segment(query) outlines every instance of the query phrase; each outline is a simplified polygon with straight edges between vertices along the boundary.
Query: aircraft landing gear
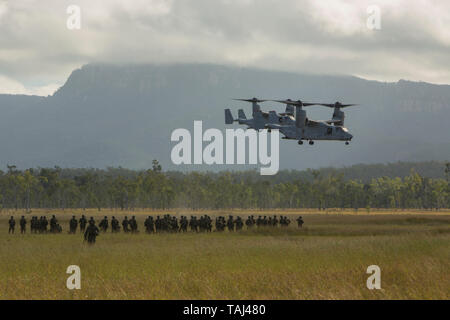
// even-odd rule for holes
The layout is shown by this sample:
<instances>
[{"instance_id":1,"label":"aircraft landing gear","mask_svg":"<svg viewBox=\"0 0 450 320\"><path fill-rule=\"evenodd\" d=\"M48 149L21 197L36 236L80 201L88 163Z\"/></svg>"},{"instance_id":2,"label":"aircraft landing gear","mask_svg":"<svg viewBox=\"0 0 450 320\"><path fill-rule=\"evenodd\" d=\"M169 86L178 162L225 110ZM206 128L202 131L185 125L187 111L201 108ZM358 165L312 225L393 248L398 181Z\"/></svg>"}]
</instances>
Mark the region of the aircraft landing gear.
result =
<instances>
[{"instance_id":1,"label":"aircraft landing gear","mask_svg":"<svg viewBox=\"0 0 450 320\"><path fill-rule=\"evenodd\" d=\"M347 141L344 143L347 145L349 145L349 142Z\"/></svg>"},{"instance_id":2,"label":"aircraft landing gear","mask_svg":"<svg viewBox=\"0 0 450 320\"><path fill-rule=\"evenodd\" d=\"M299 145L303 145L303 141L299 140L298 143Z\"/></svg>"},{"instance_id":3,"label":"aircraft landing gear","mask_svg":"<svg viewBox=\"0 0 450 320\"><path fill-rule=\"evenodd\" d=\"M313 145L314 143L313 139L312 141L311 139L309 142L310 145Z\"/></svg>"}]
</instances>

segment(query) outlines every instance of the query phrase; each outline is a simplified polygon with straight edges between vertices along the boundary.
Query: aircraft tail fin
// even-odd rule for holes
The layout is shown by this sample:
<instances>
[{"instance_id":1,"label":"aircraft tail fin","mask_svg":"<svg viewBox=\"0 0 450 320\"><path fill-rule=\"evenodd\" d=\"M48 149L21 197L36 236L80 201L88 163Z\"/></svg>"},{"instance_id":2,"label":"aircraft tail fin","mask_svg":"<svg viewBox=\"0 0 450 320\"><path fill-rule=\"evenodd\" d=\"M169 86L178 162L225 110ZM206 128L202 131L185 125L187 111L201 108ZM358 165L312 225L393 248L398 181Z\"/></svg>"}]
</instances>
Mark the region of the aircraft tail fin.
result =
<instances>
[{"instance_id":1,"label":"aircraft tail fin","mask_svg":"<svg viewBox=\"0 0 450 320\"><path fill-rule=\"evenodd\" d=\"M234 120L232 115L230 109L225 109L225 124L233 124Z\"/></svg>"},{"instance_id":2,"label":"aircraft tail fin","mask_svg":"<svg viewBox=\"0 0 450 320\"><path fill-rule=\"evenodd\" d=\"M286 106L285 113L287 114L294 115L295 109L294 111L294 106L290 104L286 104Z\"/></svg>"},{"instance_id":3,"label":"aircraft tail fin","mask_svg":"<svg viewBox=\"0 0 450 320\"><path fill-rule=\"evenodd\" d=\"M239 109L238 112L238 118L241 119L247 119L243 109Z\"/></svg>"}]
</instances>

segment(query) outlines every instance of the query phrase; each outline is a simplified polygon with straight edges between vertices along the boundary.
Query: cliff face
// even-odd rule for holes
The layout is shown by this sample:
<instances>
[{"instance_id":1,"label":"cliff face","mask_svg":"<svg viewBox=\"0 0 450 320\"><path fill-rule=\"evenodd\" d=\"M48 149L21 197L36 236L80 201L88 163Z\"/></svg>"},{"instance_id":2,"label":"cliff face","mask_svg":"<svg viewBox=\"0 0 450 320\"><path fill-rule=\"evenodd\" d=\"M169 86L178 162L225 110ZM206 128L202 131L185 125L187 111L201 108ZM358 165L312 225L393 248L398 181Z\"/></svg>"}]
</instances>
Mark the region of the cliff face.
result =
<instances>
[{"instance_id":1,"label":"cliff face","mask_svg":"<svg viewBox=\"0 0 450 320\"><path fill-rule=\"evenodd\" d=\"M132 168L150 167L152 158L160 159L164 168L175 169L170 160L170 133L177 128L192 128L194 120L203 120L205 129L209 127L224 129L223 109L229 106L234 114L243 107L247 114L251 113L250 105L230 100L235 97L288 98L308 101L358 103L358 107L346 108L346 125L355 137L350 146L334 142L319 142L313 146L299 146L293 141L280 141L281 168L303 169L308 167L335 166L392 161L450 160L450 135L448 127L450 116L450 86L413 82L401 80L396 83L384 83L346 76L307 75L210 65L179 64L158 66L148 65L119 66L105 65L87 65L72 73L63 87L50 97L36 97L0 95L0 165L15 164L21 167L50 166L102 167L119 165ZM308 107L308 116L313 119L331 119L332 109L317 107ZM265 102L263 109L282 111L284 106Z\"/></svg>"}]
</instances>

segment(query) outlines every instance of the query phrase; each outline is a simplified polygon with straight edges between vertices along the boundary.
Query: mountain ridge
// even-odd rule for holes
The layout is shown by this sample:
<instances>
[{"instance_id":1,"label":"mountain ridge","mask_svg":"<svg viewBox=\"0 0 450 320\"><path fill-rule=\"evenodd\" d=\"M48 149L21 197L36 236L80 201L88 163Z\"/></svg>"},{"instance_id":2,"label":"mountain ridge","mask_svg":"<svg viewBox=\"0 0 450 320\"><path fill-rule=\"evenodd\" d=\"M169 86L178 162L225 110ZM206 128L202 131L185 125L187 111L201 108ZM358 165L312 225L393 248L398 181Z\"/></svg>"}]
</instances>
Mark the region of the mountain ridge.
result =
<instances>
[{"instance_id":1,"label":"mountain ridge","mask_svg":"<svg viewBox=\"0 0 450 320\"><path fill-rule=\"evenodd\" d=\"M63 86L50 97L0 95L0 109L3 115L0 119L0 167L12 162L24 167L45 166L121 166L133 168L146 168L153 158L159 159L165 168L187 170L209 170L234 169L229 167L174 166L170 160L170 133L176 128L192 129L194 120L203 120L204 128L213 127L221 129L236 127L224 126L223 109L229 107L235 116L240 107L249 115L252 110L248 104L232 102L231 98L249 98L255 96L263 98L298 99L326 102L360 103L359 107L346 109L346 125L356 137L348 148L337 142L319 142L313 147L299 147L292 141L280 141L281 169L303 169L311 167L342 166L360 163L377 163L381 162L443 160L450 159L450 136L446 127L450 112L450 86L403 80L396 82L381 82L352 76L303 74L207 64L135 65L88 64L72 72ZM308 115L313 119L330 119L332 109L327 108L308 108ZM284 105L262 104L263 109L283 111Z\"/></svg>"}]
</instances>

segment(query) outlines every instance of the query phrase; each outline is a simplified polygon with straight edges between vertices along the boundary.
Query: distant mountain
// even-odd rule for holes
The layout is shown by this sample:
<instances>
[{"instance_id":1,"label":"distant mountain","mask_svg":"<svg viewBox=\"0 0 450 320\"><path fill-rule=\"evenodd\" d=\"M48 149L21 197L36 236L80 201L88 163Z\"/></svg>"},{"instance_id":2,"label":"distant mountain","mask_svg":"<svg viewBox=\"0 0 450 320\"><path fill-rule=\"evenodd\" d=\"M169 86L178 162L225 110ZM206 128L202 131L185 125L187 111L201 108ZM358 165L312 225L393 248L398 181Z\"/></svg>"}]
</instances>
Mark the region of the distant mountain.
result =
<instances>
[{"instance_id":1,"label":"distant mountain","mask_svg":"<svg viewBox=\"0 0 450 320\"><path fill-rule=\"evenodd\" d=\"M346 109L346 125L355 136L349 147L339 142L318 142L313 146L298 146L295 141L280 141L281 169L299 169L338 166L348 166L359 163L378 163L404 161L450 160L450 86L404 81L389 83L370 81L355 77L300 74L223 66L197 64L112 66L114 65L85 65L72 73L65 84L52 96L46 97L11 95L0 95L0 167L15 163L21 168L38 166L91 167L121 166L132 168L150 168L152 159L159 159L165 169L222 169L205 166L177 167L170 162L170 152L173 145L170 141L171 132L177 128L193 129L193 120L203 120L204 129L211 127L225 129L223 109L229 106L235 115L238 108L243 108L251 115L251 105L230 100L235 97L287 98L326 102L358 103L359 106ZM327 119L331 117L332 109L318 107L308 107L308 116L313 119ZM263 107L269 110L283 110L284 106L266 102Z\"/></svg>"}]
</instances>

